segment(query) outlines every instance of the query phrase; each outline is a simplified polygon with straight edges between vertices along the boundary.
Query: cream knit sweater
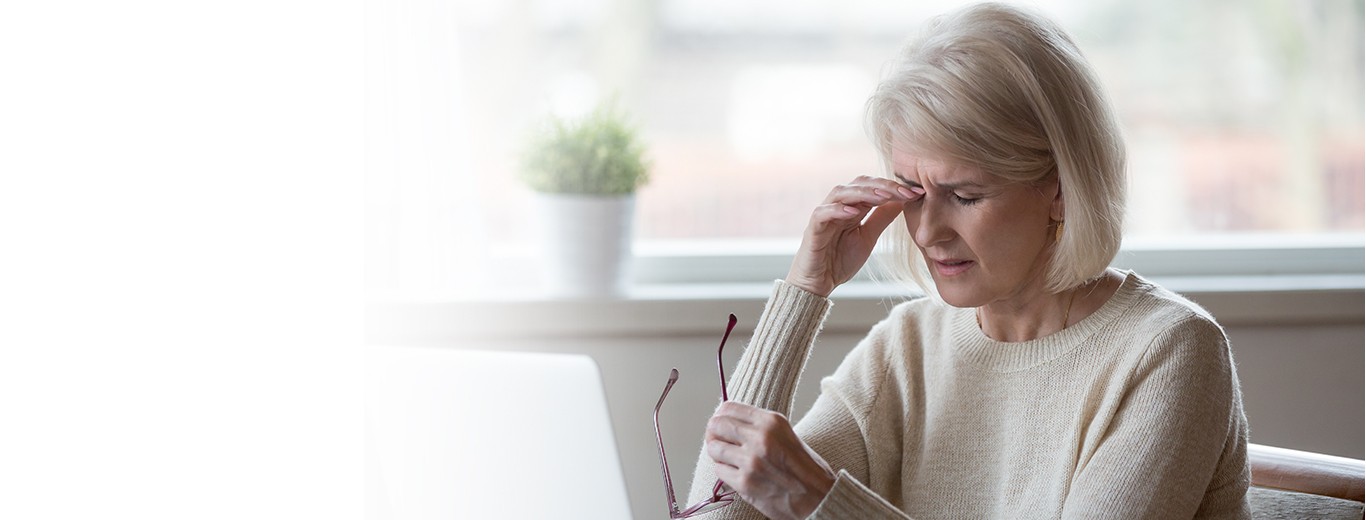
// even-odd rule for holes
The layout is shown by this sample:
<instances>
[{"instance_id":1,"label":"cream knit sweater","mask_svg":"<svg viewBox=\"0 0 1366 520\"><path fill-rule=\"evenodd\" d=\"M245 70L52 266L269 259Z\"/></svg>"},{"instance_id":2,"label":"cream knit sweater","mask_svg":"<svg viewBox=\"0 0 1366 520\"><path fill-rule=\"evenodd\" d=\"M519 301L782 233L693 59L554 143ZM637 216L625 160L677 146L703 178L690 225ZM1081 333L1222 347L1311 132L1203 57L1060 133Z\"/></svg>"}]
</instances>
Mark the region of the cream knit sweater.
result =
<instances>
[{"instance_id":1,"label":"cream knit sweater","mask_svg":"<svg viewBox=\"0 0 1366 520\"><path fill-rule=\"evenodd\" d=\"M820 396L795 429L838 473L836 484L810 518L827 519L933 518L1248 518L1247 427L1230 349L1222 329L1198 306L1129 272L1121 287L1100 309L1066 330L1023 343L994 342L980 331L972 309L954 308L926 297L896 306L822 383ZM779 280L730 383L734 400L790 415L797 382L831 302ZM689 504L710 495L714 464L704 451L696 469ZM752 506L738 501L704 518L763 518Z\"/></svg>"}]
</instances>

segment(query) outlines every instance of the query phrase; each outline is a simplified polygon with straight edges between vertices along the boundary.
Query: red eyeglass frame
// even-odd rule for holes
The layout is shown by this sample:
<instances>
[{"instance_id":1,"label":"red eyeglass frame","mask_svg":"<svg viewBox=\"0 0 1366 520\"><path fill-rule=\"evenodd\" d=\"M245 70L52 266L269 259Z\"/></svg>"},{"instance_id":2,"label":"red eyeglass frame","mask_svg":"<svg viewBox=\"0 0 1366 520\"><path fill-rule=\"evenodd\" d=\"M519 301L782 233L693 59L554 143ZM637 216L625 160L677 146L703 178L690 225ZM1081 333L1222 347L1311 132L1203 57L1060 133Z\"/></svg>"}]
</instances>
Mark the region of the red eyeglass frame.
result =
<instances>
[{"instance_id":1,"label":"red eyeglass frame","mask_svg":"<svg viewBox=\"0 0 1366 520\"><path fill-rule=\"evenodd\" d=\"M723 492L724 484L718 479L713 487L712 496L680 511L678 507L660 431L658 415L661 407L670 390L678 378L678 370L673 368L663 392L654 410L654 423L661 462L661 466L666 493L670 518L675 520L688 518L724 507L734 501L736 494L734 490ZM738 320L734 314L730 314L728 324L717 352L717 363L721 386L721 402L728 400L722 357L722 353L727 340Z\"/></svg>"}]
</instances>

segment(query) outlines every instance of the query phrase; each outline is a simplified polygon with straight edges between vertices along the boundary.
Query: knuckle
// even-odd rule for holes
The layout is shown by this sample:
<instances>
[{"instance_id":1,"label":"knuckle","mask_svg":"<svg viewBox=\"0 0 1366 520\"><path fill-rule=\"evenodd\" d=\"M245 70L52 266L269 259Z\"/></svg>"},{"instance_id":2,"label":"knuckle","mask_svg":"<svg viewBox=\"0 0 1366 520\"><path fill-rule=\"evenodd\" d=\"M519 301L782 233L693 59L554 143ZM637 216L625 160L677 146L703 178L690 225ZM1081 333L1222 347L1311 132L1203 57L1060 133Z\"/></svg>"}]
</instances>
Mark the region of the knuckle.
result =
<instances>
[{"instance_id":1,"label":"knuckle","mask_svg":"<svg viewBox=\"0 0 1366 520\"><path fill-rule=\"evenodd\" d=\"M706 452L714 461L722 458L724 454L724 447L720 443L712 442L708 442L706 445Z\"/></svg>"},{"instance_id":2,"label":"knuckle","mask_svg":"<svg viewBox=\"0 0 1366 520\"><path fill-rule=\"evenodd\" d=\"M722 423L722 419L717 416L713 416L708 419L706 426L706 430L709 432L714 432L720 427Z\"/></svg>"}]
</instances>

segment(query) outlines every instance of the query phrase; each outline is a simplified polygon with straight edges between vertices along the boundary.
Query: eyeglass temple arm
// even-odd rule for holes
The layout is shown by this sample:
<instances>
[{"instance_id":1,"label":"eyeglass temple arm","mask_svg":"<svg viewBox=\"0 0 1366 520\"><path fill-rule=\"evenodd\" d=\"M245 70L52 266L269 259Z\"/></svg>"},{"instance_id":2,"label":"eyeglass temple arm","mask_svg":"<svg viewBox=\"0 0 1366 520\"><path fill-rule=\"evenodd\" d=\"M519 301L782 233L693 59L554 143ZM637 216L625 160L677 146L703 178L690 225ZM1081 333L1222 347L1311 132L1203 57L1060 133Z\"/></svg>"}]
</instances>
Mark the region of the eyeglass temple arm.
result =
<instances>
[{"instance_id":1,"label":"eyeglass temple arm","mask_svg":"<svg viewBox=\"0 0 1366 520\"><path fill-rule=\"evenodd\" d=\"M667 463L667 458L663 445L658 416L661 407L670 390L677 380L679 375L677 369L671 369L670 376L661 396L654 410L654 423L662 470L669 510L672 518L676 518L678 514L678 508L670 473Z\"/></svg>"},{"instance_id":2,"label":"eyeglass temple arm","mask_svg":"<svg viewBox=\"0 0 1366 520\"><path fill-rule=\"evenodd\" d=\"M729 401L722 354L728 338L738 321L737 317L731 312L728 320L728 324L722 339L718 348L717 358L718 372L720 377L722 402ZM712 488L713 500L719 499L722 495L721 491L723 483L718 479Z\"/></svg>"},{"instance_id":3,"label":"eyeglass temple arm","mask_svg":"<svg viewBox=\"0 0 1366 520\"><path fill-rule=\"evenodd\" d=\"M728 325L718 348L717 358L718 370L720 375L722 402L729 400L725 375L725 370L722 361L722 354L726 341L737 323L737 318L733 313L729 315Z\"/></svg>"},{"instance_id":4,"label":"eyeglass temple arm","mask_svg":"<svg viewBox=\"0 0 1366 520\"><path fill-rule=\"evenodd\" d=\"M667 500L671 518L678 518L683 515L679 512L669 469L667 463L667 457L664 449L658 415L664 401L672 387L678 379L678 373L677 369L671 369L669 379L654 409L653 418ZM721 383L722 401L729 401L726 385L722 354L727 340L739 320L733 313L729 315L728 325L718 348L717 361ZM713 501L722 498L720 492L722 483L718 480L713 489Z\"/></svg>"}]
</instances>

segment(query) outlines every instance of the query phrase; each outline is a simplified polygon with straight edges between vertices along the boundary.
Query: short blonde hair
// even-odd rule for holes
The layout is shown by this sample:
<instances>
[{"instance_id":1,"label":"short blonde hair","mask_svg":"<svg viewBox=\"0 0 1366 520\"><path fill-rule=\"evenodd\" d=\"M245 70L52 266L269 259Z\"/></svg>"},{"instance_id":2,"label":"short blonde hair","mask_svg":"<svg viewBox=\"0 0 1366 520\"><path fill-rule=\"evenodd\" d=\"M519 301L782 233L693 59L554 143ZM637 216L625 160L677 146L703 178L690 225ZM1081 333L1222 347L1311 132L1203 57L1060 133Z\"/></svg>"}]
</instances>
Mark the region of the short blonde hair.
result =
<instances>
[{"instance_id":1,"label":"short blonde hair","mask_svg":"<svg viewBox=\"0 0 1366 520\"><path fill-rule=\"evenodd\" d=\"M1099 83L1079 49L1058 25L1038 14L1010 6L986 2L934 18L917 38L910 41L890 64L866 107L866 129L880 151L886 175L890 175L893 143L915 152L979 168L985 173L1015 182L1034 183L1045 181L1056 172L1062 194L1066 224L1051 257L1047 275L1048 291L1061 292L1101 275L1117 253L1121 242L1125 199L1125 149L1115 117ZM885 274L897 281L914 281L930 294L935 294L930 276L901 216L889 234L878 259Z\"/></svg>"}]
</instances>

